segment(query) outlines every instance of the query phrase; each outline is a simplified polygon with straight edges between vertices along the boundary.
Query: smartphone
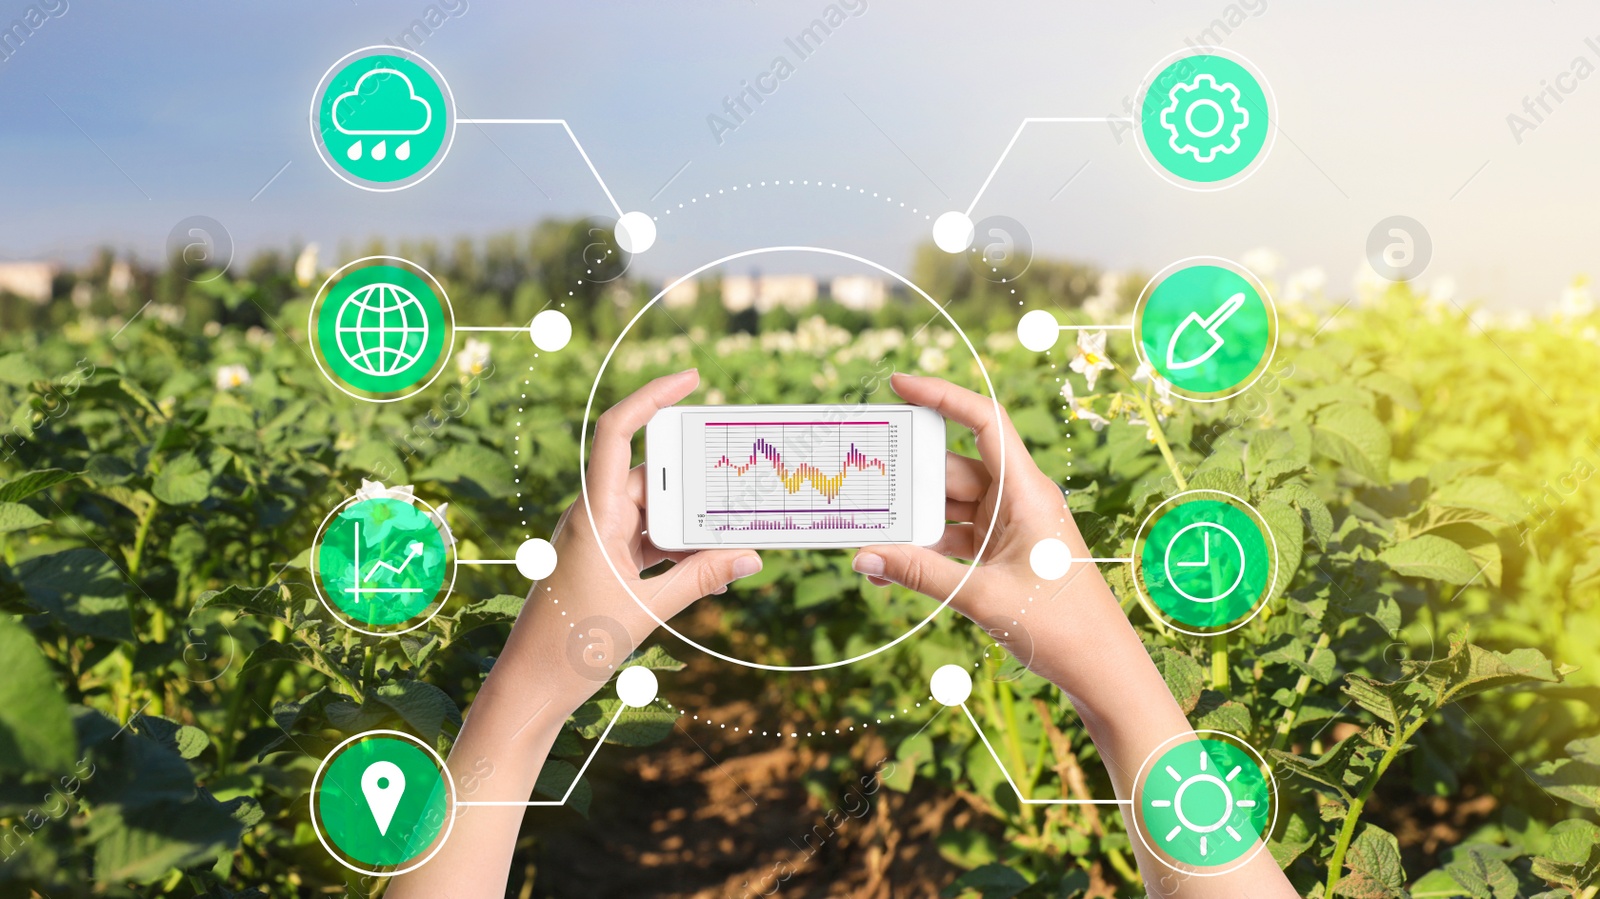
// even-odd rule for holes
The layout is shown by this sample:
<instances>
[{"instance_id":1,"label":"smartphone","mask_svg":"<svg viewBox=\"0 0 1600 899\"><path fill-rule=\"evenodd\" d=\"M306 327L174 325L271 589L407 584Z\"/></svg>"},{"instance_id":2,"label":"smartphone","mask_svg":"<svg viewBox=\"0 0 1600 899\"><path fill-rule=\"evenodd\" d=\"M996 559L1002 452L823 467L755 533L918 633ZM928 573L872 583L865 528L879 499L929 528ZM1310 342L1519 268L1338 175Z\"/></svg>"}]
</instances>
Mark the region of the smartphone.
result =
<instances>
[{"instance_id":1,"label":"smartphone","mask_svg":"<svg viewBox=\"0 0 1600 899\"><path fill-rule=\"evenodd\" d=\"M658 411L646 428L648 539L662 550L683 551L712 548L831 548L893 543L931 545L942 536L945 520L945 421L936 411L909 405L847 405L676 406Z\"/></svg>"}]
</instances>

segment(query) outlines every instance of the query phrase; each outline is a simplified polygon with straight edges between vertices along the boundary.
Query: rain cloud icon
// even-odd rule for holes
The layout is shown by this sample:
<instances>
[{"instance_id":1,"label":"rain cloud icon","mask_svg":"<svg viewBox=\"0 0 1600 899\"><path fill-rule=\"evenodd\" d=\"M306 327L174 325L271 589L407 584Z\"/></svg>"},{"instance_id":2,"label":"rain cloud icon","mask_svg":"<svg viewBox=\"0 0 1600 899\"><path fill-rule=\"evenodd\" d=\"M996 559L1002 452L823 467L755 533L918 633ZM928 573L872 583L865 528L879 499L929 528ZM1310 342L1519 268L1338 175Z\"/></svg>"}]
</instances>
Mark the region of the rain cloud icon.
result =
<instances>
[{"instance_id":1,"label":"rain cloud icon","mask_svg":"<svg viewBox=\"0 0 1600 899\"><path fill-rule=\"evenodd\" d=\"M406 137L423 133L432 123L432 105L416 95L414 85L406 74L393 68L376 68L362 74L352 89L337 96L333 102L332 115L335 128L341 133L353 136ZM380 140L371 147L371 159L381 162L388 154L387 140ZM405 140L395 148L394 158L404 162L411 156L411 141ZM345 152L352 161L360 159L364 151L363 142L358 139Z\"/></svg>"}]
</instances>

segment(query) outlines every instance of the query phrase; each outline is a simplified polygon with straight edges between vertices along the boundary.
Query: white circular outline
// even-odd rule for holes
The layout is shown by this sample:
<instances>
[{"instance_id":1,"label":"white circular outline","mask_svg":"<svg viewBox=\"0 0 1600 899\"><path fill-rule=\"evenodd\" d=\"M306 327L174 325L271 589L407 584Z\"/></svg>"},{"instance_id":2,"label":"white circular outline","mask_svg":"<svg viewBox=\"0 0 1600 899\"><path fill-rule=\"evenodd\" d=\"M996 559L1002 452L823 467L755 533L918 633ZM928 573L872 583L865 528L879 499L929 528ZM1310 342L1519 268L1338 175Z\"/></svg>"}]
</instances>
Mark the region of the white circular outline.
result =
<instances>
[{"instance_id":1,"label":"white circular outline","mask_svg":"<svg viewBox=\"0 0 1600 899\"><path fill-rule=\"evenodd\" d=\"M683 642L717 659L759 670L793 672L829 670L869 658L895 646L913 636L945 609L979 566L999 519L998 508L1004 493L1005 463L1005 445L1002 439L998 473L994 480L997 487L996 508L982 542L952 592L920 622L892 641L857 656L829 663L789 666L751 662L724 654L703 645L675 629L635 594L609 554L595 522L587 478L585 445L599 384L612 358L632 328L646 312L673 288L711 268L742 258L776 252L810 252L847 259L872 268L895 279L929 302L950 323L978 363L995 415L995 424L1000 427L1004 419L992 382L980 355L964 331L938 302L907 277L878 263L844 251L821 247L789 245L749 249L727 255L700 266L665 285L628 321L601 361L586 406L580 443L579 471L586 516L608 567L631 598L657 625Z\"/></svg>"},{"instance_id":2,"label":"white circular outline","mask_svg":"<svg viewBox=\"0 0 1600 899\"><path fill-rule=\"evenodd\" d=\"M325 379L342 392L355 399L376 403L390 403L410 398L428 388L440 377L453 355L456 327L453 306L441 283L428 270L416 263L401 257L385 255L375 255L361 258L346 264L330 274L314 297L308 317L308 339L311 343L313 359ZM436 364L438 368L427 381L416 385L408 392L392 397L370 397L359 394L344 386L324 365L321 357L323 353L316 327L317 313L337 280L354 267L376 260L398 262L402 268L414 269L413 274L419 273L433 286L446 314L447 323L443 355Z\"/></svg>"},{"instance_id":3,"label":"white circular outline","mask_svg":"<svg viewBox=\"0 0 1600 899\"><path fill-rule=\"evenodd\" d=\"M1211 877L1232 873L1252 861L1266 847L1275 828L1280 808L1279 791L1275 775L1263 756L1249 742L1235 734L1213 729L1197 729L1179 733L1164 740L1146 758L1136 773L1132 795L1133 829L1149 853L1168 868L1194 876ZM1153 762L1167 745L1191 736L1205 742L1208 734L1223 738L1215 742L1230 742L1245 749L1259 764L1259 769L1266 774L1271 812L1267 825L1256 837L1258 845L1230 867L1216 871L1206 871L1175 859L1169 860L1167 853L1152 846L1145 834L1146 826L1142 812L1143 806L1142 800L1147 773L1152 773Z\"/></svg>"},{"instance_id":4,"label":"white circular outline","mask_svg":"<svg viewBox=\"0 0 1600 899\"><path fill-rule=\"evenodd\" d=\"M441 612L452 594L459 570L459 560L456 553L454 539L448 525L430 504L414 496L411 502L422 505L432 518L443 525L445 532L442 536L446 552L450 559L450 579L443 589L443 599L439 600L433 611L409 627L395 631L374 631L361 628L347 620L344 614L329 601L321 589L318 550L329 522L342 509L357 502L373 499L394 499L400 502L406 501L390 496L361 497L350 496L332 509L323 520L312 541L310 552L310 571L313 588L322 604L339 622L352 630L371 636L383 638L408 633L426 625Z\"/></svg>"},{"instance_id":5,"label":"white circular outline","mask_svg":"<svg viewBox=\"0 0 1600 899\"><path fill-rule=\"evenodd\" d=\"M1183 527L1169 541L1163 564L1167 578L1174 590L1191 601L1201 604L1215 603L1226 597L1236 589L1242 581L1244 562L1246 555L1241 542L1230 530L1212 522L1201 521L1192 523ZM1170 553L1172 544L1187 531L1199 527L1206 527L1220 530L1230 538L1239 551L1241 567L1233 583L1224 591L1209 599L1201 599L1189 593L1177 585L1176 580L1172 573Z\"/></svg>"},{"instance_id":6,"label":"white circular outline","mask_svg":"<svg viewBox=\"0 0 1600 899\"><path fill-rule=\"evenodd\" d=\"M1214 637L1229 633L1242 627L1260 614L1270 601L1278 586L1282 565L1277 540L1264 517L1250 502L1225 491L1208 488L1197 488L1178 493L1166 498L1149 513L1136 531L1129 561L1129 573L1141 604L1152 618L1182 633L1198 637ZM1173 621L1147 594L1139 577L1139 567L1142 559L1141 542L1147 540L1150 524L1163 508L1182 498L1198 494L1213 494L1226 497L1240 504L1253 516L1271 548L1273 575L1261 598L1257 600L1251 612L1222 631L1201 631L1191 630Z\"/></svg>"},{"instance_id":7,"label":"white circular outline","mask_svg":"<svg viewBox=\"0 0 1600 899\"><path fill-rule=\"evenodd\" d=\"M1204 403L1216 403L1238 396L1247 391L1261 379L1275 357L1279 342L1281 329L1276 304L1264 281L1251 270L1236 261L1221 256L1197 255L1184 258L1169 264L1152 276L1141 291L1131 315L1131 331L1136 357L1139 362L1147 365L1170 384L1174 395L1189 402ZM1250 281L1257 290L1270 316L1271 343L1252 376L1235 386L1230 394L1212 397L1191 396L1194 392L1171 381L1145 356L1142 342L1141 311L1161 282L1179 270L1199 266L1190 264L1200 262L1227 269Z\"/></svg>"},{"instance_id":8,"label":"white circular outline","mask_svg":"<svg viewBox=\"0 0 1600 899\"><path fill-rule=\"evenodd\" d=\"M401 875L417 869L429 861L442 849L452 832L457 809L457 799L453 778L443 758L432 747L414 735L394 730L380 729L360 733L348 738L333 748L320 763L314 776L309 795L311 821L319 841L332 858L345 867L363 874L378 877L389 877ZM344 859L342 853L331 847L322 830L317 812L318 788L327 765L345 747L359 740L380 735L397 737L410 741L423 748L437 763L449 790L449 802L447 807L445 827L432 851L409 867L385 873L357 867Z\"/></svg>"},{"instance_id":9,"label":"white circular outline","mask_svg":"<svg viewBox=\"0 0 1600 899\"><path fill-rule=\"evenodd\" d=\"M453 94L441 71L423 56L409 49L388 45L371 45L350 52L330 66L314 88L310 108L310 126L314 146L325 165L339 178L352 186L372 192L383 193L399 191L421 183L440 167L452 147L457 128L457 109ZM328 84L335 73L350 61L380 54L376 51L405 58L426 70L435 81L446 101L447 134L442 148L423 171L392 186L382 187L372 186L339 168L332 160L319 128L319 106Z\"/></svg>"},{"instance_id":10,"label":"white circular outline","mask_svg":"<svg viewBox=\"0 0 1600 899\"><path fill-rule=\"evenodd\" d=\"M1273 91L1262 70L1246 57L1233 51L1219 47L1202 47L1196 46L1177 50L1162 58L1147 73L1134 94L1132 121L1135 142L1141 156L1156 174L1170 184L1196 192L1214 192L1233 187L1252 176L1265 162L1275 145L1278 129L1278 105ZM1244 169L1232 176L1217 182L1193 182L1169 172L1155 160L1147 145L1143 132L1141 111L1145 97L1158 74L1174 62L1192 56L1219 56L1230 60L1247 69L1261 89L1267 103L1268 135L1256 157Z\"/></svg>"}]
</instances>

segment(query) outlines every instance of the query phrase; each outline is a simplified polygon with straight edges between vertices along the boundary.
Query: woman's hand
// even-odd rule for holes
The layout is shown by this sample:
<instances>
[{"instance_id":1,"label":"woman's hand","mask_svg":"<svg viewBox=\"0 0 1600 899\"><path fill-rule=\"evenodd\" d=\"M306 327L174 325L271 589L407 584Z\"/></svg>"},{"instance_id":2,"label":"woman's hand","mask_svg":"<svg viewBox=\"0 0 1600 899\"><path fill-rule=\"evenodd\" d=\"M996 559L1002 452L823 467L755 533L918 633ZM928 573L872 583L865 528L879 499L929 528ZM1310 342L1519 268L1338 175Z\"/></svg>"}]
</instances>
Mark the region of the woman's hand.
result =
<instances>
[{"instance_id":1,"label":"woman's hand","mask_svg":"<svg viewBox=\"0 0 1600 899\"><path fill-rule=\"evenodd\" d=\"M1003 408L988 398L938 378L895 374L890 385L906 402L930 408L973 431L980 459L947 453L946 490L946 527L940 542L927 548L908 545L869 546L858 551L853 567L879 586L893 582L943 602L970 573L950 605L991 633L1038 673L1054 680L1064 672L1021 642L1029 624L1021 618L1049 619L1067 611L1084 626L1071 632L1082 636L1072 642L1093 643L1095 624L1126 623L1122 610L1091 562L1074 563L1062 581L1044 582L1033 572L1029 558L1036 543L1049 537L1064 541L1075 558L1089 558L1088 548L1068 511L1063 490L1035 465ZM993 521L993 530L978 567L969 567L956 560L974 560Z\"/></svg>"},{"instance_id":2,"label":"woman's hand","mask_svg":"<svg viewBox=\"0 0 1600 899\"><path fill-rule=\"evenodd\" d=\"M631 467L631 439L659 411L683 399L698 386L698 373L692 369L653 380L598 417L587 471L588 491L561 516L552 537L559 561L556 571L533 589L513 636L513 644L523 631L539 639L557 638L564 644L559 669L574 672L593 689L608 680L617 665L657 627L703 596L725 592L728 582L760 571L761 558L752 550L704 550L696 552L666 552L655 548L646 535L646 476L643 466ZM643 573L669 559L675 564L667 572L647 578Z\"/></svg>"}]
</instances>

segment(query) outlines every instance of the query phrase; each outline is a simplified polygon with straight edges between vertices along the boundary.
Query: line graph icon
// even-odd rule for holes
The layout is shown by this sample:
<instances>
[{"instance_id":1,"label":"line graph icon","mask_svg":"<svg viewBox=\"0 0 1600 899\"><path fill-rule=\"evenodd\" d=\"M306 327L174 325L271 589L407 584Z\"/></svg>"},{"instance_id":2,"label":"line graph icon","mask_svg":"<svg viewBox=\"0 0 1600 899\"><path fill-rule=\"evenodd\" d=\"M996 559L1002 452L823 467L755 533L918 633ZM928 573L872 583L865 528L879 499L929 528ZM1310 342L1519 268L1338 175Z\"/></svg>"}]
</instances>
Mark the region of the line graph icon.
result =
<instances>
[{"instance_id":1,"label":"line graph icon","mask_svg":"<svg viewBox=\"0 0 1600 899\"><path fill-rule=\"evenodd\" d=\"M325 604L349 625L366 633L391 633L437 609L447 597L456 562L451 542L436 511L412 497L387 494L352 498L333 511L319 532L312 550L314 582Z\"/></svg>"}]
</instances>

